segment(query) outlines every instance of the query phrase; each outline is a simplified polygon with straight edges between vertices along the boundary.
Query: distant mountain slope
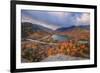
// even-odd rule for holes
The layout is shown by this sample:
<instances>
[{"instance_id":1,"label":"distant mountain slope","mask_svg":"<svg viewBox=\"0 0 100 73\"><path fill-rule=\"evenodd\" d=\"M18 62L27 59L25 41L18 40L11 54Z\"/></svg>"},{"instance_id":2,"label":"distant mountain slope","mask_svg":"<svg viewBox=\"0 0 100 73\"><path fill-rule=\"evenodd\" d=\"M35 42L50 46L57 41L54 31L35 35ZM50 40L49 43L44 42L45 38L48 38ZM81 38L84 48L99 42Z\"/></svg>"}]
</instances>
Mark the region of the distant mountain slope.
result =
<instances>
[{"instance_id":1,"label":"distant mountain slope","mask_svg":"<svg viewBox=\"0 0 100 73\"><path fill-rule=\"evenodd\" d=\"M88 25L84 25L86 26L77 26L65 27L59 28L55 31L61 32L66 31L70 31L76 28L79 28L89 30L90 28L90 26Z\"/></svg>"}]
</instances>

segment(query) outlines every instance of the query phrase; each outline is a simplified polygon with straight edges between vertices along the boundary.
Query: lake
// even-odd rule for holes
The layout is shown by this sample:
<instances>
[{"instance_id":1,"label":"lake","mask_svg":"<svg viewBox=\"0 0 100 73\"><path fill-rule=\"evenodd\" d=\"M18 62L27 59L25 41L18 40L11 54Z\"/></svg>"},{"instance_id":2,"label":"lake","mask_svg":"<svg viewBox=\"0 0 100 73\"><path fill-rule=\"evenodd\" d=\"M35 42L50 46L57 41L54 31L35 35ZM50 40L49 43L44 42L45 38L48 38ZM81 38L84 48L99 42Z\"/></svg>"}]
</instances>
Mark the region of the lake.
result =
<instances>
[{"instance_id":1,"label":"lake","mask_svg":"<svg viewBox=\"0 0 100 73\"><path fill-rule=\"evenodd\" d=\"M68 40L71 38L69 36L65 35L53 34L55 35L52 35L53 40L59 41L63 41Z\"/></svg>"}]
</instances>

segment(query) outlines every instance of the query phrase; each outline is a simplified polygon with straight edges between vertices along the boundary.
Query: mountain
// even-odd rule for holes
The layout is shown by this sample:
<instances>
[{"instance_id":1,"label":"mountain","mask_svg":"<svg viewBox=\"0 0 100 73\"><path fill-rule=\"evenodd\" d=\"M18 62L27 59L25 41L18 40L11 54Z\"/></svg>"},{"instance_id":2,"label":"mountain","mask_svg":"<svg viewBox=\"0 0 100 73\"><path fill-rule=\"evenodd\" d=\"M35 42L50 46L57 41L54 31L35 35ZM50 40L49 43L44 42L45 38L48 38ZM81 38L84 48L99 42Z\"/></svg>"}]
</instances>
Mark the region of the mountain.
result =
<instances>
[{"instance_id":1,"label":"mountain","mask_svg":"<svg viewBox=\"0 0 100 73\"><path fill-rule=\"evenodd\" d=\"M26 23L21 23L21 37L25 37L24 38L28 36L30 32L31 34L32 30L33 32L32 25L31 23L24 22Z\"/></svg>"},{"instance_id":2,"label":"mountain","mask_svg":"<svg viewBox=\"0 0 100 73\"><path fill-rule=\"evenodd\" d=\"M22 33L22 37L24 37L28 36L28 33L35 32L39 32L37 31L43 32L52 33L54 31L50 29L42 26L40 25L34 24L27 22L23 22L22 21L21 26L22 30L21 28Z\"/></svg>"},{"instance_id":3,"label":"mountain","mask_svg":"<svg viewBox=\"0 0 100 73\"><path fill-rule=\"evenodd\" d=\"M56 31L61 32L66 31L70 31L76 28L84 29L89 30L90 29L90 25L85 25L83 26L82 24L81 26L77 26L65 27L60 28L56 29Z\"/></svg>"}]
</instances>

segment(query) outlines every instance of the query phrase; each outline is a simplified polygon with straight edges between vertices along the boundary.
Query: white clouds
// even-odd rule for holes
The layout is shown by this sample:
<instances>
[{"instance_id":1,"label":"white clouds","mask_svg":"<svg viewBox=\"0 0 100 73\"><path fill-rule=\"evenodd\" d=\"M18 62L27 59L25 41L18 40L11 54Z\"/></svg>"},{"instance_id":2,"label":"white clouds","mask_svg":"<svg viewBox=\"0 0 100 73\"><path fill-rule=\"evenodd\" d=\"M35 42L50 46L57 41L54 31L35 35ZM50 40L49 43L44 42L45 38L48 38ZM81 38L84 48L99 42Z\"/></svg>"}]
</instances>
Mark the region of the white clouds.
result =
<instances>
[{"instance_id":1,"label":"white clouds","mask_svg":"<svg viewBox=\"0 0 100 73\"><path fill-rule=\"evenodd\" d=\"M22 17L21 18L21 22L32 22L33 21L31 17L23 14L21 15Z\"/></svg>"},{"instance_id":2,"label":"white clouds","mask_svg":"<svg viewBox=\"0 0 100 73\"><path fill-rule=\"evenodd\" d=\"M81 16L76 18L77 24L75 25L82 25L80 24L85 25L89 25L90 23L90 14L88 13L83 13Z\"/></svg>"},{"instance_id":3,"label":"white clouds","mask_svg":"<svg viewBox=\"0 0 100 73\"><path fill-rule=\"evenodd\" d=\"M70 13L68 12L49 12L47 13L53 16L55 16L59 18L64 19L65 15L66 17L70 15Z\"/></svg>"},{"instance_id":4,"label":"white clouds","mask_svg":"<svg viewBox=\"0 0 100 73\"><path fill-rule=\"evenodd\" d=\"M37 11L38 12L34 11L36 12L32 11L30 11L26 13L24 14L23 12L21 16L22 16L22 20L20 21L24 22L28 22L39 25L43 26L50 29L55 30L58 28L63 27L69 27L75 25L76 26L85 25L89 25L90 23L90 14L89 13L85 13L73 12L49 12L51 11L47 12L43 12Z\"/></svg>"},{"instance_id":5,"label":"white clouds","mask_svg":"<svg viewBox=\"0 0 100 73\"><path fill-rule=\"evenodd\" d=\"M62 17L64 16L64 12L48 12L49 14Z\"/></svg>"},{"instance_id":6,"label":"white clouds","mask_svg":"<svg viewBox=\"0 0 100 73\"><path fill-rule=\"evenodd\" d=\"M90 14L88 13L83 13L79 14L81 13L68 12L48 12L49 15L57 17L59 20L60 18L60 21L67 23L69 23L71 25L77 25L75 26L84 25L89 25L90 23Z\"/></svg>"}]
</instances>

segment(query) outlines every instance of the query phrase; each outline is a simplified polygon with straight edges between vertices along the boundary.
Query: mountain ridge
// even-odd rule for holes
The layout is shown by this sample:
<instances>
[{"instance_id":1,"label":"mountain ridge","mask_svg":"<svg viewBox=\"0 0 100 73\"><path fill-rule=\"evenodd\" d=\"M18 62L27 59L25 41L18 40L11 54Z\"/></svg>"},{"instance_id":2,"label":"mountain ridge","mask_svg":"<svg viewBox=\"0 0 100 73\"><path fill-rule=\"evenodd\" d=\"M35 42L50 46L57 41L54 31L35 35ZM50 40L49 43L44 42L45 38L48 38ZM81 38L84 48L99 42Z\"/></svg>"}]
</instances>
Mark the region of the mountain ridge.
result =
<instances>
[{"instance_id":1,"label":"mountain ridge","mask_svg":"<svg viewBox=\"0 0 100 73\"><path fill-rule=\"evenodd\" d=\"M35 24L28 22L22 22L23 25L31 25L32 27L32 31L36 32L37 31L43 31L48 32L52 32L54 31L50 29L40 25Z\"/></svg>"},{"instance_id":2,"label":"mountain ridge","mask_svg":"<svg viewBox=\"0 0 100 73\"><path fill-rule=\"evenodd\" d=\"M75 28L79 28L89 30L90 29L90 25L79 25L81 26L76 26L66 27L62 27L55 30L61 32L66 31L70 31Z\"/></svg>"}]
</instances>

